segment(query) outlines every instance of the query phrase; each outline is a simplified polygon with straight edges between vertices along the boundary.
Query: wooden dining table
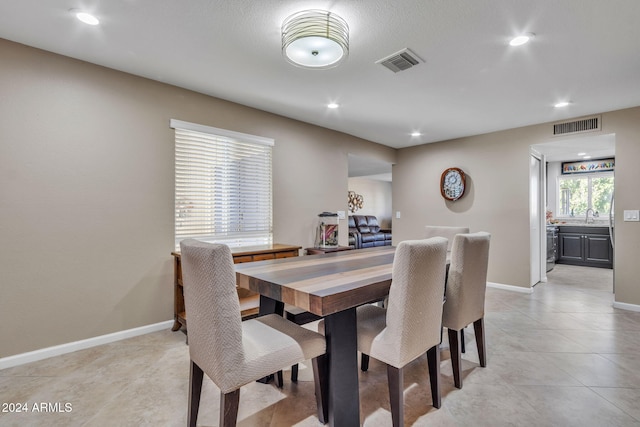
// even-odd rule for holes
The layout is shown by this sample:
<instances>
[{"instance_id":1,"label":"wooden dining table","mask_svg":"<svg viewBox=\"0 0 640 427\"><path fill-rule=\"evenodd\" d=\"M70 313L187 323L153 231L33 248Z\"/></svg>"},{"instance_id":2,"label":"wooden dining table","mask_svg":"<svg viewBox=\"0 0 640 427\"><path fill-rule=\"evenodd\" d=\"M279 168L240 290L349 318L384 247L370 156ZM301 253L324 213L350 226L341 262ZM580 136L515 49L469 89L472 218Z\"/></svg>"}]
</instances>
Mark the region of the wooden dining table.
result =
<instances>
[{"instance_id":1,"label":"wooden dining table","mask_svg":"<svg viewBox=\"0 0 640 427\"><path fill-rule=\"evenodd\" d=\"M357 345L356 307L368 303L382 300L389 294L395 247L383 246L371 248L292 258L256 262L236 265L236 277L238 286L260 293L260 314L281 313L285 304L290 304L324 318L328 368L328 423L332 426L360 426Z\"/></svg>"}]
</instances>

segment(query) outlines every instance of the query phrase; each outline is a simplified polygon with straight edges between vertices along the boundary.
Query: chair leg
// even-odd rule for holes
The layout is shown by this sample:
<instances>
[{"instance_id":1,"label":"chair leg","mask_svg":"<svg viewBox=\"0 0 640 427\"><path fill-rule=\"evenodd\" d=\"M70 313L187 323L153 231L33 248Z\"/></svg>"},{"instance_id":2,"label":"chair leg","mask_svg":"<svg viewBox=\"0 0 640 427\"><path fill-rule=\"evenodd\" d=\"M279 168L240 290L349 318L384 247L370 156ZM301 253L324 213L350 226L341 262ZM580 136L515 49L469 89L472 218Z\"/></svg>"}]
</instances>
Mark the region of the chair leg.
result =
<instances>
[{"instance_id":1,"label":"chair leg","mask_svg":"<svg viewBox=\"0 0 640 427\"><path fill-rule=\"evenodd\" d=\"M283 388L283 371L281 370L275 374L275 382L277 387L279 388Z\"/></svg>"},{"instance_id":2,"label":"chair leg","mask_svg":"<svg viewBox=\"0 0 640 427\"><path fill-rule=\"evenodd\" d=\"M299 367L298 364L296 364L291 367L291 381L295 383L297 383L298 379L298 371Z\"/></svg>"},{"instance_id":3,"label":"chair leg","mask_svg":"<svg viewBox=\"0 0 640 427\"><path fill-rule=\"evenodd\" d=\"M370 361L369 355L362 353L361 354L361 371L365 372L368 370L369 364L369 359Z\"/></svg>"},{"instance_id":4,"label":"chair leg","mask_svg":"<svg viewBox=\"0 0 640 427\"><path fill-rule=\"evenodd\" d=\"M465 338L464 329L463 327L460 331L460 343L461 353L466 353L465 342Z\"/></svg>"},{"instance_id":5,"label":"chair leg","mask_svg":"<svg viewBox=\"0 0 640 427\"><path fill-rule=\"evenodd\" d=\"M315 358L312 361L314 377L316 402L317 404L317 412L319 421L323 424L328 423L328 373L327 358L326 354Z\"/></svg>"},{"instance_id":6,"label":"chair leg","mask_svg":"<svg viewBox=\"0 0 640 427\"><path fill-rule=\"evenodd\" d=\"M429 372L432 400L433 407L440 408L441 404L441 397L440 374L440 349L438 344L427 351L428 366Z\"/></svg>"},{"instance_id":7,"label":"chair leg","mask_svg":"<svg viewBox=\"0 0 640 427\"><path fill-rule=\"evenodd\" d=\"M394 427L400 427L404 425L404 420L403 381L403 372L402 368L397 368L387 364L388 385L393 424Z\"/></svg>"},{"instance_id":8,"label":"chair leg","mask_svg":"<svg viewBox=\"0 0 640 427\"><path fill-rule=\"evenodd\" d=\"M484 329L484 319L480 318L474 322L474 329L476 338L476 342L479 356L480 367L486 367L486 343Z\"/></svg>"},{"instance_id":9,"label":"chair leg","mask_svg":"<svg viewBox=\"0 0 640 427\"><path fill-rule=\"evenodd\" d=\"M461 373L462 369L461 364L460 338L460 331L456 331L448 328L448 333L450 352L453 372L454 380L454 384L456 388L462 388L462 384Z\"/></svg>"},{"instance_id":10,"label":"chair leg","mask_svg":"<svg viewBox=\"0 0 640 427\"><path fill-rule=\"evenodd\" d=\"M200 367L196 363L191 360L190 363L190 378L189 382L190 384L188 400L188 406L189 406L187 423L188 427L196 427L197 419L202 388L203 378L204 373Z\"/></svg>"},{"instance_id":11,"label":"chair leg","mask_svg":"<svg viewBox=\"0 0 640 427\"><path fill-rule=\"evenodd\" d=\"M222 393L220 400L220 427L235 427L237 422L237 417L239 404L240 388L228 393Z\"/></svg>"}]
</instances>

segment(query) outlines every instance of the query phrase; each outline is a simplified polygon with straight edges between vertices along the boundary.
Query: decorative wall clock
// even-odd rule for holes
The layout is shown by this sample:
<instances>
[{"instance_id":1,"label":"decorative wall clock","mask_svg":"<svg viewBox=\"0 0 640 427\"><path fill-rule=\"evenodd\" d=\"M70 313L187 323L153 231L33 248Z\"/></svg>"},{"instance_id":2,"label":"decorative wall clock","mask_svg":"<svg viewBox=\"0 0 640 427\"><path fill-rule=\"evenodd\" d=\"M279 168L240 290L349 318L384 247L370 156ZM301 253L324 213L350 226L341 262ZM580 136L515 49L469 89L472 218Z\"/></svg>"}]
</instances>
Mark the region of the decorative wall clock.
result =
<instances>
[{"instance_id":1,"label":"decorative wall clock","mask_svg":"<svg viewBox=\"0 0 640 427\"><path fill-rule=\"evenodd\" d=\"M460 199L464 195L465 189L465 174L461 169L454 167L446 169L443 173L442 172L440 185L441 193L445 199L453 201Z\"/></svg>"}]
</instances>

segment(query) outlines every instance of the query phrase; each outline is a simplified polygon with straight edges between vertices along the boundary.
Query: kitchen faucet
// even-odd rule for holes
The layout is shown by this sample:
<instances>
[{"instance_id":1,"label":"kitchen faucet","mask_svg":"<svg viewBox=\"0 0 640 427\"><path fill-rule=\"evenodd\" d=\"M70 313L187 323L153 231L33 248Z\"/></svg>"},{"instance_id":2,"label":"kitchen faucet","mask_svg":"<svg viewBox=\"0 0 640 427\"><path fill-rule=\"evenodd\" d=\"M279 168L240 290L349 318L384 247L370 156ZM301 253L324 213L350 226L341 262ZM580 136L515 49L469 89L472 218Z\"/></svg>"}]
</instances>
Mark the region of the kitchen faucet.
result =
<instances>
[{"instance_id":1,"label":"kitchen faucet","mask_svg":"<svg viewBox=\"0 0 640 427\"><path fill-rule=\"evenodd\" d=\"M592 216L596 213L595 212L592 208L588 208L586 212L586 214L585 223L589 223L589 212L590 210L592 214L591 223L595 222L594 221L594 217Z\"/></svg>"}]
</instances>

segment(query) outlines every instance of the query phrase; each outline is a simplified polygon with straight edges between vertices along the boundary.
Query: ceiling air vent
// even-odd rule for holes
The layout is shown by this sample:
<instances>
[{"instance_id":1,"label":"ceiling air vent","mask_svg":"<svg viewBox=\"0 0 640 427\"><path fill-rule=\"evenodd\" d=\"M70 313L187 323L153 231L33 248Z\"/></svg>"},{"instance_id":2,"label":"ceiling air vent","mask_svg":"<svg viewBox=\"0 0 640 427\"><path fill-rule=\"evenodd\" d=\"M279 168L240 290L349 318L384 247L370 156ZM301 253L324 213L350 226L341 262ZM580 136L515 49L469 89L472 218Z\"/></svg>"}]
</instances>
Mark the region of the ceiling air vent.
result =
<instances>
[{"instance_id":1,"label":"ceiling air vent","mask_svg":"<svg viewBox=\"0 0 640 427\"><path fill-rule=\"evenodd\" d=\"M389 56L385 58L376 61L376 64L381 64L395 73L406 70L424 61L421 60L416 54L406 48Z\"/></svg>"},{"instance_id":2,"label":"ceiling air vent","mask_svg":"<svg viewBox=\"0 0 640 427\"><path fill-rule=\"evenodd\" d=\"M601 116L593 116L572 121L553 124L553 134L554 136L586 132L597 131L601 130Z\"/></svg>"}]
</instances>

